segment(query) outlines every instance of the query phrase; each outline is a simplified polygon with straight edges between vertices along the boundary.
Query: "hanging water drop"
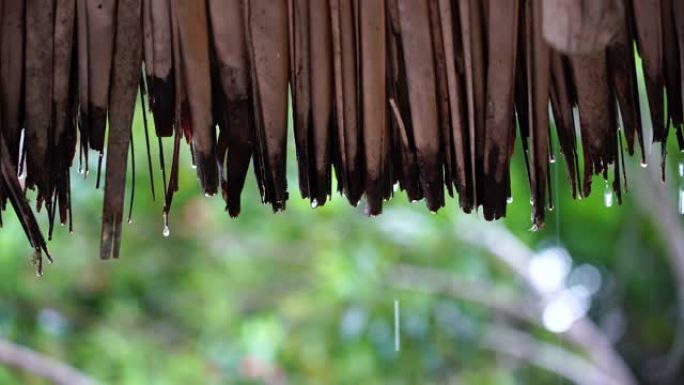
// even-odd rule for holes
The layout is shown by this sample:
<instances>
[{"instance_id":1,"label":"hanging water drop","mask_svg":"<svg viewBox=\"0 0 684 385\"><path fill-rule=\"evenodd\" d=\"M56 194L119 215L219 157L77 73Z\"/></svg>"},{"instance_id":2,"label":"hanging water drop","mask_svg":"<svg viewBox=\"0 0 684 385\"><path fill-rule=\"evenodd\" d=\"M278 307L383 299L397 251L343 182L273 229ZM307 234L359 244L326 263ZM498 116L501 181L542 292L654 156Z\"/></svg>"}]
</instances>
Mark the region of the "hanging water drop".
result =
<instances>
[{"instance_id":1,"label":"hanging water drop","mask_svg":"<svg viewBox=\"0 0 684 385\"><path fill-rule=\"evenodd\" d=\"M640 165L642 168L646 168L648 166L647 162L643 161L640 163Z\"/></svg>"},{"instance_id":2,"label":"hanging water drop","mask_svg":"<svg viewBox=\"0 0 684 385\"><path fill-rule=\"evenodd\" d=\"M613 206L613 192L607 180L605 181L604 194L603 196L604 200L604 205L607 209Z\"/></svg>"},{"instance_id":3,"label":"hanging water drop","mask_svg":"<svg viewBox=\"0 0 684 385\"><path fill-rule=\"evenodd\" d=\"M318 201L315 197L311 202L311 208L314 209L318 207L319 205Z\"/></svg>"},{"instance_id":4,"label":"hanging water drop","mask_svg":"<svg viewBox=\"0 0 684 385\"><path fill-rule=\"evenodd\" d=\"M165 212L163 214L163 220L164 224L163 231L162 233L164 237L169 237L170 235L170 231L168 219L168 214L169 213Z\"/></svg>"},{"instance_id":5,"label":"hanging water drop","mask_svg":"<svg viewBox=\"0 0 684 385\"><path fill-rule=\"evenodd\" d=\"M507 203L509 204L513 203L513 197L511 196L510 195L507 199Z\"/></svg>"},{"instance_id":6,"label":"hanging water drop","mask_svg":"<svg viewBox=\"0 0 684 385\"><path fill-rule=\"evenodd\" d=\"M555 164L556 162L556 156L553 154L551 154L549 158L549 163L551 164Z\"/></svg>"}]
</instances>

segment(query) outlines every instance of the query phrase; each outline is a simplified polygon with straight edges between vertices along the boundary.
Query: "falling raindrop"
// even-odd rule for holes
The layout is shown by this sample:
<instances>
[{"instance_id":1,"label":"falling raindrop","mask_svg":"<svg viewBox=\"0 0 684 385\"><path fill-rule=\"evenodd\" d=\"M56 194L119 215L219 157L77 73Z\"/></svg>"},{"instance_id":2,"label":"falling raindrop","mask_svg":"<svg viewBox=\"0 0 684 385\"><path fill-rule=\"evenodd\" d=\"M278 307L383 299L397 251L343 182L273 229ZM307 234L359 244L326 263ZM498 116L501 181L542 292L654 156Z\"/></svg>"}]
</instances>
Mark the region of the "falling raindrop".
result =
<instances>
[{"instance_id":1,"label":"falling raindrop","mask_svg":"<svg viewBox=\"0 0 684 385\"><path fill-rule=\"evenodd\" d=\"M684 215L684 161L680 161L678 165L678 172L680 180L678 192L678 210L679 214Z\"/></svg>"},{"instance_id":2,"label":"falling raindrop","mask_svg":"<svg viewBox=\"0 0 684 385\"><path fill-rule=\"evenodd\" d=\"M603 196L604 200L604 205L607 209L613 206L613 192L607 180L605 181L604 194Z\"/></svg>"},{"instance_id":3,"label":"falling raindrop","mask_svg":"<svg viewBox=\"0 0 684 385\"><path fill-rule=\"evenodd\" d=\"M394 303L394 323L395 351L398 352L400 351L400 313L399 300L395 298Z\"/></svg>"}]
</instances>

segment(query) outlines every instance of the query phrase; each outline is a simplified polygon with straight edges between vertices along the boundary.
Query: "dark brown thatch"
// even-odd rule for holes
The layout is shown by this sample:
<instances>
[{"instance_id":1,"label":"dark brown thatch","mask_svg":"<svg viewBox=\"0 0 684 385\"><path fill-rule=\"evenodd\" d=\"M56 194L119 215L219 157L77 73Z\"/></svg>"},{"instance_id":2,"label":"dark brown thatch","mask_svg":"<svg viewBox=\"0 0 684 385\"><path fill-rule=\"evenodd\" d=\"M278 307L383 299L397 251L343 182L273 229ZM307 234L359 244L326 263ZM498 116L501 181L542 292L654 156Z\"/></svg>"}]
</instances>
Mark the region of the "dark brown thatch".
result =
<instances>
[{"instance_id":1,"label":"dark brown thatch","mask_svg":"<svg viewBox=\"0 0 684 385\"><path fill-rule=\"evenodd\" d=\"M553 203L548 174L554 135L566 162L573 197L589 195L594 174L610 179L619 200L625 180L621 162L624 135L628 154L644 153L643 121L653 126L653 140L662 144L664 161L669 128L674 126L679 146L683 148L684 6L677 0L203 0L1 0L0 9L0 205L11 202L39 258L46 245L25 197L25 188L37 190L37 207L47 210L51 234L54 221L71 222L70 170L77 147L86 173L89 150L96 150L101 165L106 157L102 258L119 256L128 153L132 150L132 119L138 93L150 109L157 137L173 137L174 147L167 176L165 154L161 152L165 218L178 188L179 156L183 139L189 145L201 188L209 196L221 191L229 215L237 217L248 168L253 160L262 202L282 211L288 198L286 167L289 99L292 104L300 193L316 207L330 200L333 169L339 190L354 206L365 196L369 215L377 215L397 184L413 200L425 199L429 211L443 208L446 195L457 196L463 211L482 210L487 220L504 217L510 194L510 169L515 140L519 135L529 177L535 228L543 225L546 208ZM641 114L634 43L642 59L650 116ZM145 114L146 148L150 148ZM152 160L147 161L152 179Z\"/></svg>"}]
</instances>

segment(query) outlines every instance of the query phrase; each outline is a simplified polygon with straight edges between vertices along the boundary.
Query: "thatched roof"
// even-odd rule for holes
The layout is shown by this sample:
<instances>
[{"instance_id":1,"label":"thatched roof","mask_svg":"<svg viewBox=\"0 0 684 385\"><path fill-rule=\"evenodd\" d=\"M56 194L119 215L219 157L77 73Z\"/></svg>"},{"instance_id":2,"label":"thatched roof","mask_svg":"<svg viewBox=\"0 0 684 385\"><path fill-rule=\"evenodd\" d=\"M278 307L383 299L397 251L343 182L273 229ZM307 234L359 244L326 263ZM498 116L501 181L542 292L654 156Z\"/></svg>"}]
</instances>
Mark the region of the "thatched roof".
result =
<instances>
[{"instance_id":1,"label":"thatched roof","mask_svg":"<svg viewBox=\"0 0 684 385\"><path fill-rule=\"evenodd\" d=\"M369 215L379 214L397 183L412 200L424 199L430 211L442 208L446 195L457 196L464 212L481 209L486 219L503 218L510 193L510 164L516 136L520 135L532 196L533 224L541 227L551 194L549 181L550 129L555 126L574 197L590 195L592 175L612 176L612 187L620 200L623 182L623 136L628 154L644 153L643 125L653 126L653 140L665 146L670 126L674 126L680 147L684 146L682 88L684 65L684 2L673 0L34 0L0 0L0 152L1 166L0 203L11 202L38 256L47 246L25 196L25 188L37 190L37 207L44 207L52 224L71 221L70 171L76 153L87 159L91 151L105 159L102 258L118 257L120 243L128 153L137 94L142 95L143 113L149 105L157 137L174 137L169 174L164 173L165 215L178 188L179 151L183 141L189 145L204 194L222 194L231 217L240 213L240 198L249 165L253 161L262 202L283 210L289 195L285 171L288 103L291 96L301 195L315 206L323 205L332 193L333 168L339 190L354 206L365 195ZM634 42L643 61L650 116L640 115ZM550 125L549 104L556 125Z\"/></svg>"}]
</instances>

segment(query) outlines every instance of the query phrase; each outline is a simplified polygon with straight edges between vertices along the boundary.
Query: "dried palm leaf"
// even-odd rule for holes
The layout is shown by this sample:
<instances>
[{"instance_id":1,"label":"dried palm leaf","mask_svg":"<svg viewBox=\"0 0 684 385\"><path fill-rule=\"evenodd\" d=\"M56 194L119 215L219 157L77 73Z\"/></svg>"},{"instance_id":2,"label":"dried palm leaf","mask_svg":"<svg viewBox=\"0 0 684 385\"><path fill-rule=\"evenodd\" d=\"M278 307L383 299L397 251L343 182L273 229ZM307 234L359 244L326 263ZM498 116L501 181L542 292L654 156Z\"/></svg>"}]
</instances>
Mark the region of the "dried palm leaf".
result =
<instances>
[{"instance_id":1,"label":"dried palm leaf","mask_svg":"<svg viewBox=\"0 0 684 385\"><path fill-rule=\"evenodd\" d=\"M294 133L299 176L299 189L303 198L310 198L309 173L309 135L311 120L311 79L310 42L309 38L310 30L310 19L308 15L308 0L288 0L290 60L290 78L292 90L292 99L294 118Z\"/></svg>"},{"instance_id":2,"label":"dried palm leaf","mask_svg":"<svg viewBox=\"0 0 684 385\"><path fill-rule=\"evenodd\" d=\"M545 0L543 4L543 32L545 40L555 49L566 54L587 54L602 51L615 37L624 19L624 9L622 0Z\"/></svg>"},{"instance_id":3,"label":"dried palm leaf","mask_svg":"<svg viewBox=\"0 0 684 385\"><path fill-rule=\"evenodd\" d=\"M449 100L450 128L449 142L444 145L450 151L445 151L445 155L450 156L452 174L447 176L447 183L453 183L459 195L461 207L468 212L472 209L473 202L472 197L468 192L470 169L468 161L469 147L467 141L468 135L464 113L464 104L462 69L462 51L456 50L461 40L454 36L458 26L456 14L459 10L453 8L450 0L439 0L439 11L445 62L446 79ZM460 59L461 63L456 63Z\"/></svg>"},{"instance_id":4,"label":"dried palm leaf","mask_svg":"<svg viewBox=\"0 0 684 385\"><path fill-rule=\"evenodd\" d=\"M176 15L180 39L181 75L187 95L183 102L183 107L188 109L189 115L193 159L203 192L208 195L213 195L217 192L218 178L218 172L216 160L216 135L212 117L211 80L209 58L209 28L205 2L175 1L177 14Z\"/></svg>"},{"instance_id":5,"label":"dried palm leaf","mask_svg":"<svg viewBox=\"0 0 684 385\"><path fill-rule=\"evenodd\" d=\"M109 133L107 149L107 162L103 217L102 224L101 259L118 258L120 250L127 162L133 117L139 81L142 58L142 46L143 42L141 17L142 11L142 0L119 0L116 13L116 38L114 48L114 58L111 82L111 93L109 101Z\"/></svg>"},{"instance_id":6,"label":"dried palm leaf","mask_svg":"<svg viewBox=\"0 0 684 385\"><path fill-rule=\"evenodd\" d=\"M573 106L575 102L572 75L568 67L567 58L557 52L552 52L550 68L551 72L551 82L550 99L561 152L565 157L569 181L573 198L577 198L579 180L578 173L579 168L575 130L575 120L573 114Z\"/></svg>"},{"instance_id":7,"label":"dried palm leaf","mask_svg":"<svg viewBox=\"0 0 684 385\"><path fill-rule=\"evenodd\" d=\"M89 144L92 149L102 153L104 148L107 112L113 56L113 49L115 37L116 0L86 1L85 7L87 26L88 82L88 113L90 134L89 135Z\"/></svg>"},{"instance_id":8,"label":"dried palm leaf","mask_svg":"<svg viewBox=\"0 0 684 385\"><path fill-rule=\"evenodd\" d=\"M667 138L667 132L665 128L663 97L664 78L663 63L663 37L661 0L631 0L635 22L636 42L642 60L653 130L653 141L664 143Z\"/></svg>"},{"instance_id":9,"label":"dried palm leaf","mask_svg":"<svg viewBox=\"0 0 684 385\"><path fill-rule=\"evenodd\" d=\"M540 227L544 224L547 191L548 187L547 181L548 175L549 153L548 142L548 115L550 76L550 51L549 47L542 37L542 0L528 0L525 8L527 24L526 37L526 73L528 85L528 104L530 123L529 129L531 150L530 159L531 165L530 169L533 210L532 216L533 226Z\"/></svg>"},{"instance_id":10,"label":"dried palm leaf","mask_svg":"<svg viewBox=\"0 0 684 385\"><path fill-rule=\"evenodd\" d=\"M485 219L497 219L505 215L506 205L510 190L510 178L509 173L510 151L514 129L514 120L513 107L515 76L515 68L517 52L517 38L519 15L519 5L517 0L488 0L488 42L487 89L485 129L483 135L485 139L483 173L483 185L484 191L483 198Z\"/></svg>"},{"instance_id":11,"label":"dried palm leaf","mask_svg":"<svg viewBox=\"0 0 684 385\"><path fill-rule=\"evenodd\" d=\"M247 44L249 54L256 130L257 150L257 176L264 203L270 203L275 211L284 209L288 197L286 175L286 159L288 88L289 65L288 26L288 14L287 5L284 0L279 0L274 3L268 0L245 0L244 4Z\"/></svg>"},{"instance_id":12,"label":"dried palm leaf","mask_svg":"<svg viewBox=\"0 0 684 385\"><path fill-rule=\"evenodd\" d=\"M389 187L389 135L387 121L386 86L386 47L385 24L386 20L385 5L383 1L370 2L366 1L360 1L358 14L360 51L360 91L363 141L365 164L365 189L369 215L378 215L382 210L382 200L388 198L391 191Z\"/></svg>"},{"instance_id":13,"label":"dried palm leaf","mask_svg":"<svg viewBox=\"0 0 684 385\"><path fill-rule=\"evenodd\" d=\"M61 224L66 224L71 210L70 193L70 181L69 172L75 152L76 142L76 117L77 100L75 96L77 75L75 71L75 45L76 4L75 0L56 0L55 17L55 27L53 49L53 124L54 129L51 140L50 162L52 166L50 188L50 197L54 196L59 205L59 218ZM51 236L54 218L54 213L50 222L50 234Z\"/></svg>"},{"instance_id":14,"label":"dried palm leaf","mask_svg":"<svg viewBox=\"0 0 684 385\"><path fill-rule=\"evenodd\" d=\"M662 15L661 13L663 32L663 63L664 77L667 95L667 102L666 131L671 123L676 127L680 150L684 150L684 142L681 130L684 123L684 113L682 105L682 101L681 68L679 48L674 16L674 11L673 4L682 0L662 0Z\"/></svg>"},{"instance_id":15,"label":"dried palm leaf","mask_svg":"<svg viewBox=\"0 0 684 385\"><path fill-rule=\"evenodd\" d=\"M333 114L333 100L334 88L331 37L331 21L329 1L309 0L310 32L309 30L311 70L311 99L312 119L310 136L311 144L310 157L311 173L309 177L309 191L313 206L323 205L331 193L331 155L334 123Z\"/></svg>"},{"instance_id":16,"label":"dried palm leaf","mask_svg":"<svg viewBox=\"0 0 684 385\"><path fill-rule=\"evenodd\" d=\"M362 194L362 175L363 170L362 159L363 152L360 146L361 128L358 103L358 82L357 63L358 59L357 30L354 5L357 0L330 0L335 82L336 92L335 105L337 117L337 148L339 164L338 168L341 175L339 187L352 205L356 206Z\"/></svg>"},{"instance_id":17,"label":"dried palm leaf","mask_svg":"<svg viewBox=\"0 0 684 385\"><path fill-rule=\"evenodd\" d=\"M172 31L171 0L145 0L144 9L147 9L148 15L143 22L150 36L146 39L145 52L147 78L149 90L150 108L153 113L156 131L159 136L167 137L172 135L176 116L175 112L176 106L176 74L177 68L173 65L177 62L175 56L179 53L174 48L174 35Z\"/></svg>"},{"instance_id":18,"label":"dried palm leaf","mask_svg":"<svg viewBox=\"0 0 684 385\"><path fill-rule=\"evenodd\" d=\"M633 29L631 11L628 7L626 17L619 29L615 39L607 48L609 74L612 80L612 86L618 102L622 126L627 142L627 147L630 155L634 153L635 141L635 135L639 142L642 159L645 163L645 153L641 113L639 105L639 96L637 84L636 69L632 39Z\"/></svg>"},{"instance_id":19,"label":"dried palm leaf","mask_svg":"<svg viewBox=\"0 0 684 385\"><path fill-rule=\"evenodd\" d=\"M16 167L19 157L19 146L23 117L22 103L24 60L25 37L24 33L26 1L22 0L3 0L0 30L0 110L2 112L2 133L4 134L12 165Z\"/></svg>"},{"instance_id":20,"label":"dried palm leaf","mask_svg":"<svg viewBox=\"0 0 684 385\"><path fill-rule=\"evenodd\" d=\"M220 129L217 155L221 166L225 165L225 178L222 173L222 187L230 216L237 216L240 211L240 194L243 188L252 155L252 140L254 136L254 127L251 115L250 86L250 72L245 37L242 5L240 0L210 0L208 4L211 18L212 34L211 38L215 58L216 90L214 99L216 120Z\"/></svg>"},{"instance_id":21,"label":"dried palm leaf","mask_svg":"<svg viewBox=\"0 0 684 385\"><path fill-rule=\"evenodd\" d=\"M50 237L55 219L71 222L70 168L78 139L87 169L90 147L104 155L106 120L110 123L101 256L107 258L119 255L127 157L137 89L149 100L158 139L165 197L163 214L166 222L179 181L181 141L187 139L204 194L213 195L220 184L230 216L239 215L241 194L252 157L262 201L282 210L288 197L286 176L288 89L292 99L300 190L315 208L329 200L334 167L340 192L355 206L365 193L368 214L379 214L395 183L412 201L425 198L431 211L444 206L444 192L459 194L460 207L467 213L482 206L486 220L504 217L510 193L510 167L518 123L532 197L534 228L540 228L552 199L548 172L553 153L549 120L549 103L574 197L589 195L593 175L614 172L612 187L620 201L625 177L621 137L624 132L630 155L637 143L645 156L637 77L638 65L643 63L654 141L662 143L664 160L669 124L674 124L680 148L684 147L684 6L677 0L418 0L211 0L196 2L181 0L0 0L0 123L1 155L0 210L9 199L20 217L32 245L42 250L44 242L21 189L37 188L38 209L46 205ZM174 136L171 170L167 179L162 137ZM579 122L582 141L578 148L575 127ZM635 60L632 47L635 41L642 61ZM22 179L26 163L26 187Z\"/></svg>"},{"instance_id":22,"label":"dried palm leaf","mask_svg":"<svg viewBox=\"0 0 684 385\"><path fill-rule=\"evenodd\" d=\"M54 0L28 0L26 4L26 26L25 75L25 94L24 105L26 121L26 136L27 187L38 187L38 203L39 207L44 203L51 211L50 187L51 169L47 167L54 129L52 125L52 91L54 12Z\"/></svg>"},{"instance_id":23,"label":"dried palm leaf","mask_svg":"<svg viewBox=\"0 0 684 385\"><path fill-rule=\"evenodd\" d=\"M443 160L441 152L441 137L439 129L437 110L436 80L434 64L434 53L430 25L429 7L427 3L407 0L398 0L404 65L406 69L406 76L412 126L410 134L415 147L416 157L419 169L420 181L428 208L432 211L436 211L444 205L443 172Z\"/></svg>"}]
</instances>

